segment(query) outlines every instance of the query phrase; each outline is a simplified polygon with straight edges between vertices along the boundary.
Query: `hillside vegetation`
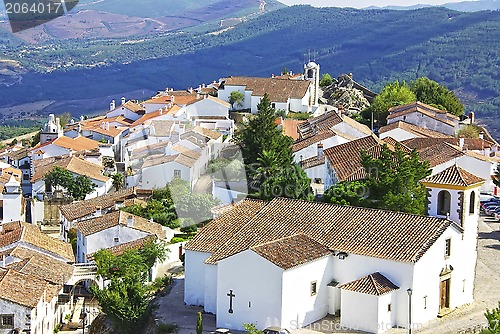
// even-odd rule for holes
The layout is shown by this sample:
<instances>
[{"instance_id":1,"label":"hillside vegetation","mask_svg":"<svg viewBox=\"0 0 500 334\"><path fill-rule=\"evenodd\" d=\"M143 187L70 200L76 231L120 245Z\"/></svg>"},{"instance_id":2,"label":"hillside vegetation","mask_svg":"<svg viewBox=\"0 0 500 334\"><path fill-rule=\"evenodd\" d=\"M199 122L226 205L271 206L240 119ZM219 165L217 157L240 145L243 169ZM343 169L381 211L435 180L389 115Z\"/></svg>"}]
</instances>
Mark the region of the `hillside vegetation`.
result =
<instances>
[{"instance_id":1,"label":"hillside vegetation","mask_svg":"<svg viewBox=\"0 0 500 334\"><path fill-rule=\"evenodd\" d=\"M336 75L353 72L355 80L378 92L387 82L397 80L412 80L421 76L426 76L454 90L466 105L466 112L472 110L480 111L482 115L496 115L500 107L500 11L464 13L442 8L425 8L412 11L364 10L294 6L277 10L245 22L228 31L218 34L208 34L209 28L149 36L133 43L127 43L128 39L95 39L59 41L33 48L17 40L4 50L8 58L18 61L29 73L23 75L21 82L0 90L0 98L7 104L21 103L39 99L51 99L55 100L92 98L140 89L158 90L166 86L184 88L230 75L267 75L280 72L283 67L299 72L309 50L324 71ZM37 93L25 95L26 90Z\"/></svg>"}]
</instances>

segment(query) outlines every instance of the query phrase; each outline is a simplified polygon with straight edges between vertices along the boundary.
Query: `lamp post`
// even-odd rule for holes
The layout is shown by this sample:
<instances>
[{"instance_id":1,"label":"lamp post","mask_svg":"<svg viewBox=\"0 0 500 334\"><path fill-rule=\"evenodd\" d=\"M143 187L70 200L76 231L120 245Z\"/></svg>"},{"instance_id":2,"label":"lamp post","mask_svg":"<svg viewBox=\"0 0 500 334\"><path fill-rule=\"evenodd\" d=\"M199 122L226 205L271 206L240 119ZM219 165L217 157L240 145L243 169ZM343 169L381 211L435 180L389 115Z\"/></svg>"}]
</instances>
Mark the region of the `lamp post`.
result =
<instances>
[{"instance_id":1,"label":"lamp post","mask_svg":"<svg viewBox=\"0 0 500 334\"><path fill-rule=\"evenodd\" d=\"M409 302L408 327L408 333L411 334L412 332L412 322L411 318L412 310L412 290L413 289L409 288L406 290L409 298Z\"/></svg>"}]
</instances>

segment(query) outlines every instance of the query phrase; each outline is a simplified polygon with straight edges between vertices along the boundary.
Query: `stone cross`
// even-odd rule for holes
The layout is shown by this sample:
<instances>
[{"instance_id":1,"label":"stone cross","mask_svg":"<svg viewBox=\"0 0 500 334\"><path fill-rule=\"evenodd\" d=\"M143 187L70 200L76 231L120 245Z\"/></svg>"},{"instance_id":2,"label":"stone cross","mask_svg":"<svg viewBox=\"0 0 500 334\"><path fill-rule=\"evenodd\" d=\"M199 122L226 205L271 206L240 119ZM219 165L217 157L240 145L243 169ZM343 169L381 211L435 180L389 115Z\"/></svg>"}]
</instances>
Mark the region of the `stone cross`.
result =
<instances>
[{"instance_id":1,"label":"stone cross","mask_svg":"<svg viewBox=\"0 0 500 334\"><path fill-rule=\"evenodd\" d=\"M233 295L233 290L229 290L229 293L227 295L229 298L229 308L228 312L231 313L233 313L233 308L232 310L233 302L233 297L235 297L234 293Z\"/></svg>"}]
</instances>

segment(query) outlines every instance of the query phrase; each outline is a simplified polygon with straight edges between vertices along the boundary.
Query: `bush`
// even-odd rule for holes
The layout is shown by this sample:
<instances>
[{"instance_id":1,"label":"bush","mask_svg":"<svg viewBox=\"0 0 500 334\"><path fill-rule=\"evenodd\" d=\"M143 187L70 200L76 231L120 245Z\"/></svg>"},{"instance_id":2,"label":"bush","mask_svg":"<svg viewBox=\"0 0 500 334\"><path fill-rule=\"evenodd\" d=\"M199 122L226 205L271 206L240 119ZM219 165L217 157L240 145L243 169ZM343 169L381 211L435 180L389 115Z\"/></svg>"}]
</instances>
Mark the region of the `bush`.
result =
<instances>
[{"instance_id":1,"label":"bush","mask_svg":"<svg viewBox=\"0 0 500 334\"><path fill-rule=\"evenodd\" d=\"M171 324L159 323L156 329L156 334L169 334L174 333L178 331L178 326L174 324Z\"/></svg>"},{"instance_id":2,"label":"bush","mask_svg":"<svg viewBox=\"0 0 500 334\"><path fill-rule=\"evenodd\" d=\"M306 120L312 117L313 116L309 113L305 112L290 112L292 111L288 112L287 118L291 119L302 120Z\"/></svg>"},{"instance_id":3,"label":"bush","mask_svg":"<svg viewBox=\"0 0 500 334\"><path fill-rule=\"evenodd\" d=\"M196 225L194 224L180 228L181 232L188 233L195 233L197 230L198 229Z\"/></svg>"},{"instance_id":4,"label":"bush","mask_svg":"<svg viewBox=\"0 0 500 334\"><path fill-rule=\"evenodd\" d=\"M173 237L170 242L172 244L173 244L186 241L187 240L181 237Z\"/></svg>"}]
</instances>

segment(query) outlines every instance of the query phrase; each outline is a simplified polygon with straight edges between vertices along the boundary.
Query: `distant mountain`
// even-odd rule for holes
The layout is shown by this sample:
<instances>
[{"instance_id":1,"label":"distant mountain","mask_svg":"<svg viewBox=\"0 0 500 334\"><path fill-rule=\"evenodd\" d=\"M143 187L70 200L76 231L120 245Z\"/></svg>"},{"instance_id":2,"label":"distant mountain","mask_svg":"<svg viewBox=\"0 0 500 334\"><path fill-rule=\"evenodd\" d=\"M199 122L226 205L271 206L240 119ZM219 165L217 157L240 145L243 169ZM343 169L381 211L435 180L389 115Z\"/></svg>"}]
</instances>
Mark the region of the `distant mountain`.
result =
<instances>
[{"instance_id":1,"label":"distant mountain","mask_svg":"<svg viewBox=\"0 0 500 334\"><path fill-rule=\"evenodd\" d=\"M500 10L500 0L475 0L477 1L472 1L452 2L443 4L435 7L443 7L454 10L466 12L473 12L487 10ZM386 6L382 7L372 6L364 8L362 9L370 10L377 9L400 10L412 10L424 8L428 7L432 7L431 5L421 4L417 4L410 6Z\"/></svg>"},{"instance_id":2,"label":"distant mountain","mask_svg":"<svg viewBox=\"0 0 500 334\"><path fill-rule=\"evenodd\" d=\"M32 46L24 42L11 39L0 44L4 57L12 61L4 65L8 69L0 74L18 73L16 77L0 89L0 99L6 106L42 100L75 100L92 99L131 91L144 92L159 90L166 87L185 88L232 75L250 75L267 76L273 73L280 73L283 67L299 73L309 54L320 64L322 73L328 72L334 76L352 72L356 81L375 91L379 91L386 82L396 80L411 80L421 76L427 76L453 89L467 105L468 110L480 111L480 115L498 116L500 109L500 11L487 11L470 13L458 12L443 8L424 8L412 11L366 10L294 6L277 10L245 21L230 29L215 27L210 30L202 29L130 38L102 39L73 39ZM81 109L68 105L68 110L82 113ZM143 92L138 98L148 98Z\"/></svg>"}]
</instances>

